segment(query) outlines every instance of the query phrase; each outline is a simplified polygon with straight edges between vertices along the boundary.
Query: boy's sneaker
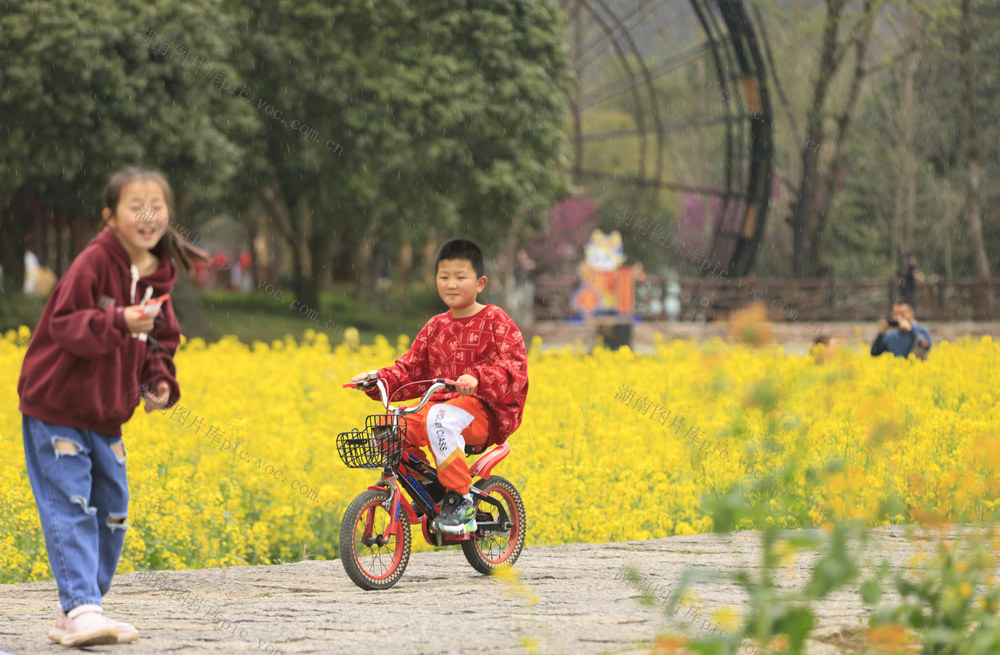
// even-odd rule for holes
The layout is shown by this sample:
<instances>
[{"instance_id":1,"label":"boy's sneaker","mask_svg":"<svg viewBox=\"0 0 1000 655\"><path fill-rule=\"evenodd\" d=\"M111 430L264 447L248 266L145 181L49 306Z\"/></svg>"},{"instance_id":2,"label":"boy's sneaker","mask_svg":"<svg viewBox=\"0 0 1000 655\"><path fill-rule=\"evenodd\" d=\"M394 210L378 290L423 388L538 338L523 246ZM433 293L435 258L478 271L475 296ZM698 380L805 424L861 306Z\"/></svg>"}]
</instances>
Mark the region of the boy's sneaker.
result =
<instances>
[{"instance_id":1,"label":"boy's sneaker","mask_svg":"<svg viewBox=\"0 0 1000 655\"><path fill-rule=\"evenodd\" d=\"M436 531L449 534L458 535L475 532L477 528L475 517L475 510L471 495L463 495L453 492L448 492L443 500L441 514L434 519L432 526Z\"/></svg>"}]
</instances>

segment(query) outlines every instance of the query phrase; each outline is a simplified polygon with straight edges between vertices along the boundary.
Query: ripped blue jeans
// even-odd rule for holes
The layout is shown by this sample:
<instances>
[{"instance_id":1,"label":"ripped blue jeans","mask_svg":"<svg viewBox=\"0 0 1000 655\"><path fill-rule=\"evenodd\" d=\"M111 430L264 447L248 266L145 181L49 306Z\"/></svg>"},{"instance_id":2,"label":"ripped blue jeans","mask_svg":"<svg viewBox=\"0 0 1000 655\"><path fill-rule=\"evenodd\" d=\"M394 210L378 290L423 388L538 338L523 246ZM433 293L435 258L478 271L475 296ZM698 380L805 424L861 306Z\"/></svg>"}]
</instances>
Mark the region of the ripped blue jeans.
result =
<instances>
[{"instance_id":1,"label":"ripped blue jeans","mask_svg":"<svg viewBox=\"0 0 1000 655\"><path fill-rule=\"evenodd\" d=\"M126 472L124 444L119 437L48 423L32 417L23 416L23 433L27 468L42 526L49 560L57 585L63 612L85 604L101 605L102 596L109 590L123 546L129 497Z\"/></svg>"}]
</instances>

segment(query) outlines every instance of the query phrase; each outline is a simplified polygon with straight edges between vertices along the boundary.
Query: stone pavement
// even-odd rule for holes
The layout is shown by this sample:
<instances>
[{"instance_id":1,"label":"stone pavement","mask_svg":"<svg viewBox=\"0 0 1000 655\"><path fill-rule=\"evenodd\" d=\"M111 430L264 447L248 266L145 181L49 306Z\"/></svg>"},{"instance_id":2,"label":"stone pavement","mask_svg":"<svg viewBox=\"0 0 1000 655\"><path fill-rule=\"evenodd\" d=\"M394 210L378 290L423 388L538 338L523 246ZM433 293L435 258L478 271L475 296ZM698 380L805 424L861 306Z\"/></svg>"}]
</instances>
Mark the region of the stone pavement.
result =
<instances>
[{"instance_id":1,"label":"stone pavement","mask_svg":"<svg viewBox=\"0 0 1000 655\"><path fill-rule=\"evenodd\" d=\"M642 594L619 575L622 564L634 565L652 584L676 585L687 566L726 571L741 567L756 569L760 557L758 533L748 531L723 536L708 534L635 542L541 546L525 549L518 564L520 581L482 576L472 570L458 549L415 554L399 584L385 592L364 592L348 579L339 561L308 561L283 565L155 572L167 585L191 592L183 599L156 587L140 573L118 575L104 605L110 614L136 624L143 637L134 645L90 647L92 653L343 653L382 652L394 654L485 653L589 654L643 652L669 623L663 608L639 603ZM45 639L55 615L56 591L52 581L0 586L0 648L19 654L69 652ZM839 593L817 607L819 639L860 627L866 612L855 589ZM727 605L742 615L748 604L744 592L728 584L714 583L698 587L701 618ZM897 527L875 529L874 555L889 555L898 566L915 550ZM814 555L797 556L783 584L803 585ZM811 642L809 652L821 655L840 653L827 643ZM702 618L686 622L688 635L695 636L704 623ZM684 618L693 610L682 607L674 621ZM205 617L213 604L217 622Z\"/></svg>"}]
</instances>

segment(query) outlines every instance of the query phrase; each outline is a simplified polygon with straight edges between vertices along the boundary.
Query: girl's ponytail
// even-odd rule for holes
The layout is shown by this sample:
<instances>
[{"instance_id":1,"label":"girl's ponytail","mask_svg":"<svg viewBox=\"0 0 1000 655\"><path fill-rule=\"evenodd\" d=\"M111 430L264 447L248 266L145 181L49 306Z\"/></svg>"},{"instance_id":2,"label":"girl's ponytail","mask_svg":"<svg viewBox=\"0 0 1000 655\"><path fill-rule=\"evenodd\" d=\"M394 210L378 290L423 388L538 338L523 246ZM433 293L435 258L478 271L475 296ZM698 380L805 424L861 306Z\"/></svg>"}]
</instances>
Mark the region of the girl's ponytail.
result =
<instances>
[{"instance_id":1,"label":"girl's ponytail","mask_svg":"<svg viewBox=\"0 0 1000 655\"><path fill-rule=\"evenodd\" d=\"M207 264L210 260L204 252L191 244L175 229L174 224L170 224L157 247L165 247L167 255L188 274L193 274L195 263Z\"/></svg>"}]
</instances>

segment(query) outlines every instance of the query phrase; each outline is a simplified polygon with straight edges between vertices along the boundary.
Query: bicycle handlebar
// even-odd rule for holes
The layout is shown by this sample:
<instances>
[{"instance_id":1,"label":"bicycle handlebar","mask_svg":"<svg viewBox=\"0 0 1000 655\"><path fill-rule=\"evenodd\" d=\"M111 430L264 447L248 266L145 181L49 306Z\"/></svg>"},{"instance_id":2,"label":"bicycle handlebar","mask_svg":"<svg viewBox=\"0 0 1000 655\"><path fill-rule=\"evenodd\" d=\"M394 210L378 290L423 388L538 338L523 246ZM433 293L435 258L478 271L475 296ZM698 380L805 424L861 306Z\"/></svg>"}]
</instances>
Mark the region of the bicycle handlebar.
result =
<instances>
[{"instance_id":1,"label":"bicycle handlebar","mask_svg":"<svg viewBox=\"0 0 1000 655\"><path fill-rule=\"evenodd\" d=\"M390 406L385 383L378 378L356 383L354 382L343 384L343 388L356 388L362 390L366 390L374 386L378 388L380 395L382 404L389 410L394 410L401 415L406 415L415 413L421 410L427 403L435 392L443 388L449 391L456 391L457 381L444 378L439 378L426 381L431 382L430 386L422 396L420 401L415 407L397 409Z\"/></svg>"}]
</instances>

